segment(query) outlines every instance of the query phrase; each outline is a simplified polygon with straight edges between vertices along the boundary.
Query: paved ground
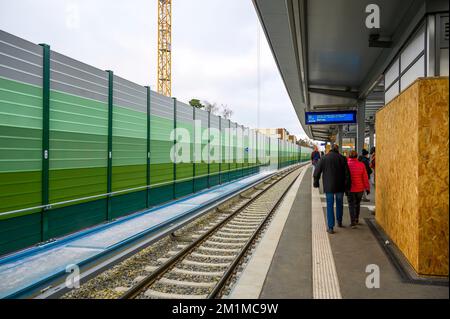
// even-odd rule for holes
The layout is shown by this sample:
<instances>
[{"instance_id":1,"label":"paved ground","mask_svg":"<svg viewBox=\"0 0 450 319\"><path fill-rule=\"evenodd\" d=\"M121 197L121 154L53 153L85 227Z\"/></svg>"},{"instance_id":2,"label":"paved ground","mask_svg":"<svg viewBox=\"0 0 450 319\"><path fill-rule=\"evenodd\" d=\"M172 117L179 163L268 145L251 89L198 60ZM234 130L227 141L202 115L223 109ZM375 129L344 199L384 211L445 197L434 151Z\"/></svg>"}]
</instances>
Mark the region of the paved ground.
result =
<instances>
[{"instance_id":1,"label":"paved ground","mask_svg":"<svg viewBox=\"0 0 450 319\"><path fill-rule=\"evenodd\" d=\"M312 267L311 224L311 176L312 168L308 168L300 186L290 212L281 237L262 290L259 298L279 298L283 299L296 298L312 298L312 276L311 271Z\"/></svg>"},{"instance_id":2,"label":"paved ground","mask_svg":"<svg viewBox=\"0 0 450 319\"><path fill-rule=\"evenodd\" d=\"M436 286L403 282L397 270L392 264L364 220L364 218L374 218L368 207L374 206L372 194L370 203L362 202L360 224L355 230L349 227L350 221L346 199L344 210L344 228L336 228L336 233L329 236L332 253L342 298L381 298L385 299L398 298L449 298L449 291L448 286ZM318 286L313 282L312 269L312 248L311 209L312 204L311 183L311 168L309 168L301 183L293 205L291 209L262 288L260 298L313 298L313 288ZM371 289L366 287L366 278L370 274L366 272L366 266L376 264L380 271L380 287ZM323 193L320 197L325 217L325 199Z\"/></svg>"}]
</instances>

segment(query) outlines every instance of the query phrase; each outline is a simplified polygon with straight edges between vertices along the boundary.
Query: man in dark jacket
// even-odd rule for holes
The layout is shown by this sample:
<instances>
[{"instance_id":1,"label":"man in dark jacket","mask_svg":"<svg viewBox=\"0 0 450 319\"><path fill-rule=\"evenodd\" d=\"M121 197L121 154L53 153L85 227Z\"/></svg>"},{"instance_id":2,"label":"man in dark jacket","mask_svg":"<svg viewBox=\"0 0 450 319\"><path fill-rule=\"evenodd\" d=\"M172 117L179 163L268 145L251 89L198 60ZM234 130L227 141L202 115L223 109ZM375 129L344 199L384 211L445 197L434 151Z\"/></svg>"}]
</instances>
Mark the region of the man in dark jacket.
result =
<instances>
[{"instance_id":1,"label":"man in dark jacket","mask_svg":"<svg viewBox=\"0 0 450 319\"><path fill-rule=\"evenodd\" d=\"M339 153L339 146L335 144L330 152L321 160L319 162L314 172L314 187L318 188L320 178L323 174L323 188L326 195L327 205L327 225L328 227L327 232L333 234L335 225L334 202L336 198L336 217L339 227L343 227L342 223L343 211L343 201L344 193L349 191L351 186L351 181L350 174L346 158Z\"/></svg>"}]
</instances>

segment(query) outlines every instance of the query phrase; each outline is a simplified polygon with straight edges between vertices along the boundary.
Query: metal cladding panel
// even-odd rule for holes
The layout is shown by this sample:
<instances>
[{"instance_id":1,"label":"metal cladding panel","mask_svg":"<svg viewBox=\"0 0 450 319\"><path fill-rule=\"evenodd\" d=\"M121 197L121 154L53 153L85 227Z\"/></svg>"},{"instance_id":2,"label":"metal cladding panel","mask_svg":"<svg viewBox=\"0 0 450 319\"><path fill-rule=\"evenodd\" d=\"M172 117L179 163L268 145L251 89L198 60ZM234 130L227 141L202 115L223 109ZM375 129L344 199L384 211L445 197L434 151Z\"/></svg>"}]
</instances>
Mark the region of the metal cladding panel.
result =
<instances>
[{"instance_id":1,"label":"metal cladding panel","mask_svg":"<svg viewBox=\"0 0 450 319\"><path fill-rule=\"evenodd\" d=\"M11 34L6 32L2 30L0 30L0 41L6 44L12 45L23 50L40 55L41 57L42 55L42 47L24 39Z\"/></svg>"},{"instance_id":2,"label":"metal cladding panel","mask_svg":"<svg viewBox=\"0 0 450 319\"><path fill-rule=\"evenodd\" d=\"M177 121L192 122L193 120L193 107L189 105L182 102L177 101L177 108L176 113L177 117Z\"/></svg>"},{"instance_id":3,"label":"metal cladding panel","mask_svg":"<svg viewBox=\"0 0 450 319\"><path fill-rule=\"evenodd\" d=\"M182 102L177 101L176 108L176 124L177 130L183 129L183 134L177 133L178 136L177 141L177 156L179 156L176 166L176 179L184 181L176 184L176 197L187 195L193 191L192 179L193 173L194 129L193 114L193 107ZM189 133L186 137L185 133Z\"/></svg>"},{"instance_id":4,"label":"metal cladding panel","mask_svg":"<svg viewBox=\"0 0 450 319\"><path fill-rule=\"evenodd\" d=\"M308 161L309 160L311 155L310 154L312 153L312 149L310 148L301 146L301 158L302 162Z\"/></svg>"},{"instance_id":5,"label":"metal cladding panel","mask_svg":"<svg viewBox=\"0 0 450 319\"><path fill-rule=\"evenodd\" d=\"M171 182L174 178L174 166L170 155L174 144L171 134L174 128L174 100L170 98L153 91L151 91L150 110L151 114L150 119L151 122L150 127L150 181L152 185ZM150 198L152 203L154 201Z\"/></svg>"},{"instance_id":6,"label":"metal cladding panel","mask_svg":"<svg viewBox=\"0 0 450 319\"><path fill-rule=\"evenodd\" d=\"M210 117L210 128L214 129L210 131L210 136L209 134L210 144L210 163L211 161L210 172L213 173L219 171L219 164L221 160L220 155L221 157L221 151L220 147L221 143L220 138L220 125L221 117L211 114Z\"/></svg>"},{"instance_id":7,"label":"metal cladding panel","mask_svg":"<svg viewBox=\"0 0 450 319\"><path fill-rule=\"evenodd\" d=\"M203 176L208 174L208 166L209 158L207 150L209 137L208 124L209 112L205 111L201 109L195 109L195 119L197 122L200 121L201 129L201 138L196 137L196 141L201 143L201 154L196 154L196 176ZM197 148L200 147L197 142Z\"/></svg>"},{"instance_id":8,"label":"metal cladding panel","mask_svg":"<svg viewBox=\"0 0 450 319\"><path fill-rule=\"evenodd\" d=\"M401 62L401 72L405 71L405 70L425 49L425 28L426 27L422 26L413 37L406 46L401 54L400 60Z\"/></svg>"},{"instance_id":9,"label":"metal cladding panel","mask_svg":"<svg viewBox=\"0 0 450 319\"><path fill-rule=\"evenodd\" d=\"M249 128L243 127L242 132L243 130L243 154L244 158L245 166L248 164L249 160L250 150L249 152L250 147L250 143Z\"/></svg>"},{"instance_id":10,"label":"metal cladding panel","mask_svg":"<svg viewBox=\"0 0 450 319\"><path fill-rule=\"evenodd\" d=\"M411 65L409 69L402 76L400 82L400 91L401 91L405 90L408 86L418 78L423 77L425 77L425 56L422 55L415 63Z\"/></svg>"},{"instance_id":11,"label":"metal cladding panel","mask_svg":"<svg viewBox=\"0 0 450 319\"><path fill-rule=\"evenodd\" d=\"M257 143L255 130L251 129L249 131L249 163L251 163L251 165L255 165L256 163L256 152L258 145Z\"/></svg>"},{"instance_id":12,"label":"metal cladding panel","mask_svg":"<svg viewBox=\"0 0 450 319\"><path fill-rule=\"evenodd\" d=\"M263 134L258 133L258 135L260 139L260 146L258 154L260 159L263 164L267 164L270 156L269 151L269 137Z\"/></svg>"},{"instance_id":13,"label":"metal cladding panel","mask_svg":"<svg viewBox=\"0 0 450 319\"><path fill-rule=\"evenodd\" d=\"M0 30L0 212L4 212L37 206L41 205L42 133L42 122L43 48L39 46ZM18 241L23 239L13 237Z\"/></svg>"},{"instance_id":14,"label":"metal cladding panel","mask_svg":"<svg viewBox=\"0 0 450 319\"><path fill-rule=\"evenodd\" d=\"M112 144L112 191L123 190L142 186L146 185L147 167L147 89L144 87L114 75L113 82L113 120L112 129L113 133ZM130 195L120 197L124 200L128 198L135 198Z\"/></svg>"},{"instance_id":15,"label":"metal cladding panel","mask_svg":"<svg viewBox=\"0 0 450 319\"><path fill-rule=\"evenodd\" d=\"M215 128L219 129L220 123L220 119L222 119L218 116L211 114L210 119L210 126Z\"/></svg>"},{"instance_id":16,"label":"metal cladding panel","mask_svg":"<svg viewBox=\"0 0 450 319\"><path fill-rule=\"evenodd\" d=\"M232 144L231 151L231 158L232 168L236 168L237 166L237 162L238 152L239 152L237 144L238 136L238 124L234 122L231 122L231 146Z\"/></svg>"},{"instance_id":17,"label":"metal cladding panel","mask_svg":"<svg viewBox=\"0 0 450 319\"><path fill-rule=\"evenodd\" d=\"M397 96L400 91L399 81L398 80L394 82L394 84L386 91L385 92L385 102L386 104L390 102L391 100Z\"/></svg>"},{"instance_id":18,"label":"metal cladding panel","mask_svg":"<svg viewBox=\"0 0 450 319\"><path fill-rule=\"evenodd\" d=\"M256 163L258 164L259 162L263 163L264 161L265 156L264 149L265 145L264 144L264 135L256 131L255 130L256 149L257 151L255 155Z\"/></svg>"},{"instance_id":19,"label":"metal cladding panel","mask_svg":"<svg viewBox=\"0 0 450 319\"><path fill-rule=\"evenodd\" d=\"M119 106L127 108L144 113L147 113L147 89L144 87L117 76L114 74L113 85L113 104Z\"/></svg>"},{"instance_id":20,"label":"metal cladding panel","mask_svg":"<svg viewBox=\"0 0 450 319\"><path fill-rule=\"evenodd\" d=\"M229 128L230 126L230 120L226 119L222 117L220 119L221 123L221 127L222 129L225 128Z\"/></svg>"},{"instance_id":21,"label":"metal cladding panel","mask_svg":"<svg viewBox=\"0 0 450 319\"><path fill-rule=\"evenodd\" d=\"M43 50L42 46L37 45L15 36L0 30L0 77L20 82L38 86L42 86L43 64Z\"/></svg>"},{"instance_id":22,"label":"metal cladding panel","mask_svg":"<svg viewBox=\"0 0 450 319\"><path fill-rule=\"evenodd\" d=\"M108 102L108 73L96 68L58 53L51 50L50 71L50 88L53 90L95 100L106 103Z\"/></svg>"},{"instance_id":23,"label":"metal cladding panel","mask_svg":"<svg viewBox=\"0 0 450 319\"><path fill-rule=\"evenodd\" d=\"M221 149L222 147L221 154L221 159L223 164L228 164L230 161L231 150L230 143L230 138L231 136L229 126L230 128L230 121L226 119L222 118L221 119ZM228 165L222 165L222 171L228 170L229 169Z\"/></svg>"},{"instance_id":24,"label":"metal cladding panel","mask_svg":"<svg viewBox=\"0 0 450 319\"><path fill-rule=\"evenodd\" d=\"M270 137L270 151L271 163L276 165L280 161L279 154L280 153L279 140L276 138Z\"/></svg>"},{"instance_id":25,"label":"metal cladding panel","mask_svg":"<svg viewBox=\"0 0 450 319\"><path fill-rule=\"evenodd\" d=\"M385 73L384 79L385 81L385 88L388 88L392 83L398 79L399 75L399 66L400 60L397 58L395 61L389 68Z\"/></svg>"},{"instance_id":26,"label":"metal cladding panel","mask_svg":"<svg viewBox=\"0 0 450 319\"><path fill-rule=\"evenodd\" d=\"M196 120L200 120L201 122L202 127L208 127L208 120L209 112L205 111L201 109L197 109L196 112L195 116Z\"/></svg>"},{"instance_id":27,"label":"metal cladding panel","mask_svg":"<svg viewBox=\"0 0 450 319\"><path fill-rule=\"evenodd\" d=\"M174 103L172 98L165 96L153 91L152 90L150 94L151 102L151 115L153 115L161 117L168 119L173 120L174 109Z\"/></svg>"},{"instance_id":28,"label":"metal cladding panel","mask_svg":"<svg viewBox=\"0 0 450 319\"><path fill-rule=\"evenodd\" d=\"M237 145L237 150L236 157L238 165L238 167L242 167L244 160L244 131L243 126L236 124L236 133L239 141L240 141L239 145Z\"/></svg>"},{"instance_id":29,"label":"metal cladding panel","mask_svg":"<svg viewBox=\"0 0 450 319\"><path fill-rule=\"evenodd\" d=\"M108 73L96 68L51 50L50 55L50 117L49 180L49 197L50 203L61 202L106 193L107 189L108 110L108 90L109 86Z\"/></svg>"}]
</instances>

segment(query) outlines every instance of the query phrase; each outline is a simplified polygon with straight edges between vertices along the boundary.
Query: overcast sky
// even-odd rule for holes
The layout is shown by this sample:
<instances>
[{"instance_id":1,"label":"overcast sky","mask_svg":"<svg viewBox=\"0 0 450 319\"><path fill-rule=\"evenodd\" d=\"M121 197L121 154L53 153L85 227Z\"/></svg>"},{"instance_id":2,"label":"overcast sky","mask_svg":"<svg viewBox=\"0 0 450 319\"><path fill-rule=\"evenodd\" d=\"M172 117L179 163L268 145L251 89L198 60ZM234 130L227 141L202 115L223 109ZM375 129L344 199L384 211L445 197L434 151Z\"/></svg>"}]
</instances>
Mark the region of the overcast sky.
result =
<instances>
[{"instance_id":1,"label":"overcast sky","mask_svg":"<svg viewBox=\"0 0 450 319\"><path fill-rule=\"evenodd\" d=\"M36 43L48 43L53 50L105 70L113 70L115 74L142 85L149 85L156 91L157 31L157 0L130 0L126 1L104 0L0 0L0 29ZM172 9L172 95L185 103L194 98L228 105L234 112L231 120L253 128L257 126L257 30L260 26L251 0L173 0ZM261 30L261 108L260 119L261 127L285 127L292 134L306 138L287 94L264 35Z\"/></svg>"}]
</instances>

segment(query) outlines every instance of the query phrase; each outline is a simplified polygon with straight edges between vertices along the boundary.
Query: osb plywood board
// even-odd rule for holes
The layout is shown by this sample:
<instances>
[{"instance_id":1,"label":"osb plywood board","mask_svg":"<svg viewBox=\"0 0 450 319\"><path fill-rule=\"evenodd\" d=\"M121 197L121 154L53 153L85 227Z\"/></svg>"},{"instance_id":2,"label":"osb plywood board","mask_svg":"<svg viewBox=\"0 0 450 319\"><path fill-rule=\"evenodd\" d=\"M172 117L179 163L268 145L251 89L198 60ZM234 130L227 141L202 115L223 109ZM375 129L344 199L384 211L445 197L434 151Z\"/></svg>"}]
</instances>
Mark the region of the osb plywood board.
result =
<instances>
[{"instance_id":1,"label":"osb plywood board","mask_svg":"<svg viewBox=\"0 0 450 319\"><path fill-rule=\"evenodd\" d=\"M395 243L417 271L419 263L419 225L418 208L419 204L418 169L418 85L414 84L376 113L376 137L377 141L376 150L376 219L379 224Z\"/></svg>"},{"instance_id":2,"label":"osb plywood board","mask_svg":"<svg viewBox=\"0 0 450 319\"><path fill-rule=\"evenodd\" d=\"M448 165L449 161L448 152L449 143L448 126L448 78L420 78L376 114L377 151L376 190L376 220L402 251L411 264L420 275L448 275L448 242L449 238L448 227Z\"/></svg>"},{"instance_id":3,"label":"osb plywood board","mask_svg":"<svg viewBox=\"0 0 450 319\"><path fill-rule=\"evenodd\" d=\"M419 158L418 162L419 188L419 273L438 275L448 275L449 213L449 127L449 83L448 78L437 78L433 79L423 79L418 82L419 92L418 108L419 112Z\"/></svg>"}]
</instances>

